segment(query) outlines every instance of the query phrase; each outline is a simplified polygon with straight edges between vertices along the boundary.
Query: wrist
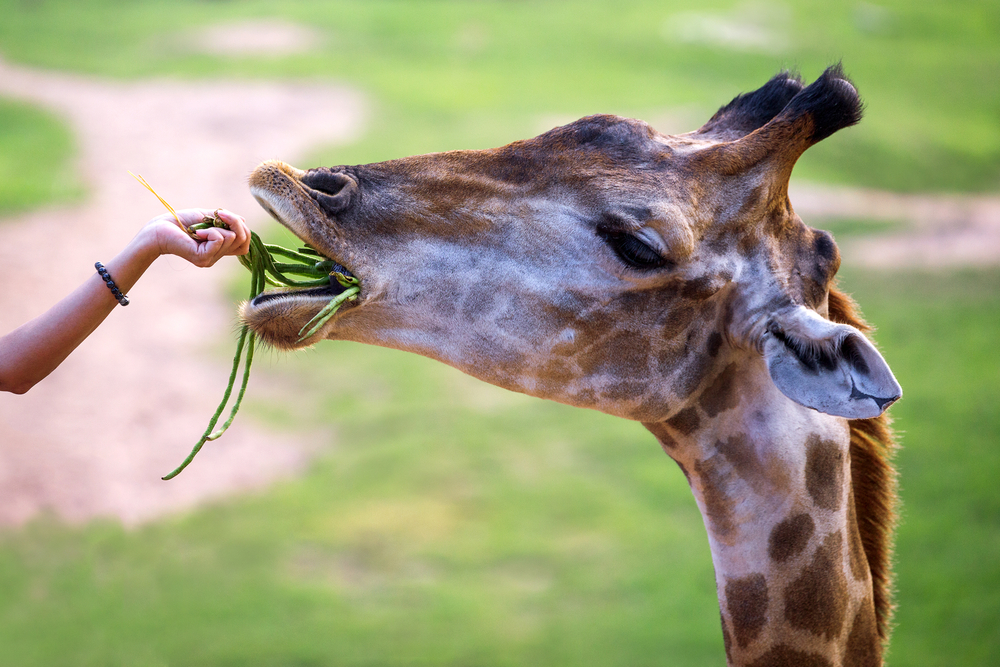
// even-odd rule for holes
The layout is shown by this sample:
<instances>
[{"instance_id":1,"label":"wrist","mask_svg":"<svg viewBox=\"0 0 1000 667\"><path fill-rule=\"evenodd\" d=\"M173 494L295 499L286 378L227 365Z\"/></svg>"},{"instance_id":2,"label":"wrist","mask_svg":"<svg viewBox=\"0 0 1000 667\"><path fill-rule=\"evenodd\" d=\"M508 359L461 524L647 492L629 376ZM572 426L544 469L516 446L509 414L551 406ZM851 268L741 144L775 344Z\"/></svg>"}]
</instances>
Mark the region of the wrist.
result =
<instances>
[{"instance_id":1,"label":"wrist","mask_svg":"<svg viewBox=\"0 0 1000 667\"><path fill-rule=\"evenodd\" d=\"M149 266L156 259L167 252L158 229L159 225L155 222L151 222L140 229L120 254L126 257L131 261L144 264L144 268Z\"/></svg>"},{"instance_id":2,"label":"wrist","mask_svg":"<svg viewBox=\"0 0 1000 667\"><path fill-rule=\"evenodd\" d=\"M145 225L126 246L109 261L105 263L106 268L113 278L118 287L123 293L127 293L149 267L162 253L159 240L154 225Z\"/></svg>"},{"instance_id":3,"label":"wrist","mask_svg":"<svg viewBox=\"0 0 1000 667\"><path fill-rule=\"evenodd\" d=\"M122 307L129 305L129 299L126 295L122 293L120 289L104 265L99 261L95 263L95 268L102 279L114 297Z\"/></svg>"}]
</instances>

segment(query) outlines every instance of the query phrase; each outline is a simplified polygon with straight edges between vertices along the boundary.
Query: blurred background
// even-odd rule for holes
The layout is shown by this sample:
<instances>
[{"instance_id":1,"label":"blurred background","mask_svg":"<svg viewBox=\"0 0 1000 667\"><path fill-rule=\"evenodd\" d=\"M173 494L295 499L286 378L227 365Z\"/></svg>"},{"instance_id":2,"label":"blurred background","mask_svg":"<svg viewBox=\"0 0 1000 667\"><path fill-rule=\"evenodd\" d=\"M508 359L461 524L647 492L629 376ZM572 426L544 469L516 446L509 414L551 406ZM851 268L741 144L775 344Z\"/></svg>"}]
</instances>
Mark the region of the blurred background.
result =
<instances>
[{"instance_id":1,"label":"blurred background","mask_svg":"<svg viewBox=\"0 0 1000 667\"><path fill-rule=\"evenodd\" d=\"M897 459L903 504L896 549L899 609L887 663L894 666L1000 665L1000 351L1000 4L992 1L776 2L384 1L0 0L0 234L8 257L44 266L40 220L55 215L71 233L75 212L96 204L97 163L80 155L116 155L72 118L96 90L159 102L118 109L138 126L131 143L155 142L162 123L220 108L267 120L267 128L217 121L213 131L249 153L206 152L175 179L201 180L207 202L163 195L176 206L239 207L265 239L292 245L288 236L241 196L245 177L257 160L278 156L301 167L372 162L416 153L502 145L595 112L642 118L667 134L695 130L720 106L787 67L810 81L840 60L867 102L866 119L809 150L796 167L791 200L808 225L832 230L845 256L840 285L857 298L905 392L892 411L903 444ZM254 480L132 512L127 504L90 503L84 491L62 505L15 491L27 508L0 525L0 665L718 665L724 657L712 568L704 528L683 476L640 425L502 391L414 355L329 341L301 354L260 354L240 422L247 430L224 437L289 441L294 463L247 449ZM221 395L233 345L234 307L249 282L235 262L196 279L217 284L226 304L191 362L209 368L206 403L182 407L196 427L156 426L172 438L168 461L179 462ZM58 410L0 395L8 410L42 423L67 419ZM114 445L88 433L89 455L121 463L144 442ZM130 230L161 211L147 193L136 191L146 208L128 212ZM258 131L305 133L276 143L252 143ZM163 362L140 381L153 386L175 372ZM6 432L0 444L29 452L32 441ZM69 369L52 386L93 386ZM40 308L72 288L69 281L38 297ZM225 184L197 175L222 162ZM0 477L19 475L10 455L0 462ZM15 485L0 486L0 504L13 504ZM154 172L167 147L143 158ZM285 107L272 105L276 88L291 95ZM4 267L10 281L21 271L19 260ZM134 164L111 164L117 180ZM68 487L82 477L59 470ZM180 316L182 300L161 317ZM33 298L19 288L12 301Z\"/></svg>"}]
</instances>

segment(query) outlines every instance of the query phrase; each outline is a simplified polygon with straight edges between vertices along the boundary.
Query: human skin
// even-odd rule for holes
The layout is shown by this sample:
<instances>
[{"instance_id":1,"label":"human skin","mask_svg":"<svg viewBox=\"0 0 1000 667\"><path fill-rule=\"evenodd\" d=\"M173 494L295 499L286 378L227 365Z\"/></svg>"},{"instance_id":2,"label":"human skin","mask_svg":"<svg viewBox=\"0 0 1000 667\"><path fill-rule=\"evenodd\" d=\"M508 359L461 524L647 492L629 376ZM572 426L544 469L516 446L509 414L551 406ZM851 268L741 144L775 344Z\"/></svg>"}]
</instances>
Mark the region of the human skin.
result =
<instances>
[{"instance_id":1,"label":"human skin","mask_svg":"<svg viewBox=\"0 0 1000 667\"><path fill-rule=\"evenodd\" d=\"M75 290L44 313L0 338L0 390L22 395L57 368L104 320L119 304L102 278L95 272ZM243 255L249 250L250 232L242 217L221 208L217 214L230 228L213 227L196 232L197 241L181 229L171 214L164 214L148 221L122 251L104 265L122 293L127 293L158 257L169 254L178 256L199 267L210 267L226 255ZM213 215L213 210L194 208L176 211L185 227L202 222L204 217Z\"/></svg>"}]
</instances>

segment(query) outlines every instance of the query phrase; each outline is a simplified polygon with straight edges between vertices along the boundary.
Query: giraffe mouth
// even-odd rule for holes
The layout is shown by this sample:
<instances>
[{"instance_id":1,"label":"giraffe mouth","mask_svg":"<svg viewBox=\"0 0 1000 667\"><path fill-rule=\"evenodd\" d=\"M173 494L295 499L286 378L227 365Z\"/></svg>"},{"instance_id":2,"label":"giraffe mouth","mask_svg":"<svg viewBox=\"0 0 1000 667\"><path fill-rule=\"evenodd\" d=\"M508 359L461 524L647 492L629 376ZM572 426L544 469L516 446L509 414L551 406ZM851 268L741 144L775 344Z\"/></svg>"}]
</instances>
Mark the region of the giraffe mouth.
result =
<instances>
[{"instance_id":1,"label":"giraffe mouth","mask_svg":"<svg viewBox=\"0 0 1000 667\"><path fill-rule=\"evenodd\" d=\"M361 295L351 296L351 302L344 302L335 316L325 318L322 327L303 339L302 333L307 323L312 323L335 300L351 288L344 284L344 278L355 284L359 283L357 275L340 260L337 252L329 247L330 243L316 243L309 233L315 221L323 220L325 216L308 190L300 181L304 172L279 161L268 161L257 167L250 177L250 192L264 210L306 244L311 251L316 253L317 265L329 272L328 282L320 286L308 287L286 287L265 291L242 305L241 318L264 341L281 349L292 349L306 346L324 338L335 320L346 310L353 309Z\"/></svg>"},{"instance_id":2,"label":"giraffe mouth","mask_svg":"<svg viewBox=\"0 0 1000 667\"><path fill-rule=\"evenodd\" d=\"M355 274L342 264L324 254L317 251L311 246L306 247L318 255L316 264L328 264L324 269L329 269L329 283L323 286L306 288L295 287L265 291L252 299L250 303L255 307L276 299L292 298L311 298L327 300L343 293L347 288L334 278L336 273L349 278L356 278ZM262 208L276 220L294 232L294 228L286 222L270 204L268 199L254 192L255 197Z\"/></svg>"},{"instance_id":3,"label":"giraffe mouth","mask_svg":"<svg viewBox=\"0 0 1000 667\"><path fill-rule=\"evenodd\" d=\"M275 289L263 292L251 300L250 304L254 307L258 307L266 303L277 300L291 298L302 299L302 298L326 301L343 293L347 288L340 284L334 277L332 273L336 272L349 278L355 278L354 274L340 264L334 262L330 277L328 284L319 287Z\"/></svg>"},{"instance_id":4,"label":"giraffe mouth","mask_svg":"<svg viewBox=\"0 0 1000 667\"><path fill-rule=\"evenodd\" d=\"M343 293L347 288L342 285L335 279L334 274L338 273L349 278L357 278L346 266L307 245L307 249L318 254L317 263L327 263L329 271L329 283L320 287L275 289L263 292L251 300L252 305L257 306L272 300L291 297L302 298L314 297L328 299ZM270 198L263 193L258 191L253 194L260 206L274 219L294 232L294 228L285 222L270 202Z\"/></svg>"}]
</instances>

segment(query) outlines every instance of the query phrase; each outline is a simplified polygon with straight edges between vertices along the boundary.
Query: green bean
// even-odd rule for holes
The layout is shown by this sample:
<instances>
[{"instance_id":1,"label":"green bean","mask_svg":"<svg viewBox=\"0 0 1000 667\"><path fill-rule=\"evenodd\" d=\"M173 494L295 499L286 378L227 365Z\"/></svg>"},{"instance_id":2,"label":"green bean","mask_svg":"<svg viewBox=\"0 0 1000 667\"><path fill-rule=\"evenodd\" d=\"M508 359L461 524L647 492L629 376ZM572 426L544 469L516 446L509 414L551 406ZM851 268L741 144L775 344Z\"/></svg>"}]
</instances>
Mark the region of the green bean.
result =
<instances>
[{"instance_id":1,"label":"green bean","mask_svg":"<svg viewBox=\"0 0 1000 667\"><path fill-rule=\"evenodd\" d=\"M241 264L251 272L250 301L262 293L267 284L279 287L321 287L335 280L346 289L336 296L300 330L299 343L314 335L337 311L344 302L356 299L360 289L358 280L332 270L337 264L308 246L297 251L270 244L265 244L255 232L251 232L250 249L247 254L239 257ZM227 387L221 401L204 432L189 454L177 468L161 479L168 480L176 476L190 464L206 442L212 441L222 436L232 423L239 409L246 391L257 337L245 324L241 329ZM240 388L227 418L218 430L214 430L233 392L244 352L246 352ZM188 228L192 230L225 225L217 213ZM311 280L290 279L289 274L299 276L314 276ZM294 260L293 262L274 262L275 255Z\"/></svg>"},{"instance_id":2,"label":"green bean","mask_svg":"<svg viewBox=\"0 0 1000 667\"><path fill-rule=\"evenodd\" d=\"M339 273L333 274L340 284L347 289L343 292L336 296L318 313L300 329L298 342L302 342L313 335L326 323L345 301L355 299L360 290L357 279L347 277ZM307 333L302 333L311 325Z\"/></svg>"},{"instance_id":3,"label":"green bean","mask_svg":"<svg viewBox=\"0 0 1000 667\"><path fill-rule=\"evenodd\" d=\"M317 258L321 258L324 262L328 262L332 264L332 262L315 251L307 254L301 251L290 250L273 244L264 244L264 247L273 255L281 255L302 263L307 263L316 262Z\"/></svg>"},{"instance_id":4,"label":"green bean","mask_svg":"<svg viewBox=\"0 0 1000 667\"><path fill-rule=\"evenodd\" d=\"M360 289L358 280L339 272L339 265L307 245L296 251L263 242L255 232L251 232L250 250L238 259L251 273L250 301L262 293L268 284L278 287L321 287L336 279L345 290L332 298L330 302L300 330L300 342L312 336L326 323L345 301L356 299ZM176 476L190 464L206 442L214 440L222 436L232 423L245 395L257 336L244 324L241 329L229 381L221 401L202 436L180 466L161 479L168 480ZM229 228L221 218L218 209L210 216L205 216L200 223L185 226L174 209L139 175L131 174L166 207L182 230L196 240L200 239L195 232L215 226ZM214 430L232 394L243 356L246 349L241 385L228 417L218 430ZM287 275L312 276L311 280L298 280ZM274 254L293 262L274 262Z\"/></svg>"}]
</instances>

